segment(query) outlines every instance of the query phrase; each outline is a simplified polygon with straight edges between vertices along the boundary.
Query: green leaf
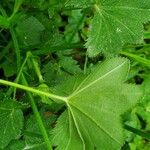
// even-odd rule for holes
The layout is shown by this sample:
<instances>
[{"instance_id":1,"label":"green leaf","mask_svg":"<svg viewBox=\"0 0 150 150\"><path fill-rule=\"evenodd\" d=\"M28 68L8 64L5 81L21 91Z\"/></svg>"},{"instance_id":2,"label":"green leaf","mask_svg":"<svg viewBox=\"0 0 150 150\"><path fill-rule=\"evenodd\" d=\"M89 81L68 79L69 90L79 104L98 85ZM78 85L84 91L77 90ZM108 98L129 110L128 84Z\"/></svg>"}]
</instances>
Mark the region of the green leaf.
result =
<instances>
[{"instance_id":1,"label":"green leaf","mask_svg":"<svg viewBox=\"0 0 150 150\"><path fill-rule=\"evenodd\" d=\"M66 43L63 35L61 34L53 34L55 35L52 34L48 35L52 37L40 48L41 52L45 52L44 51L47 53L56 51L61 50L61 49L60 45L64 45L68 44Z\"/></svg>"},{"instance_id":2,"label":"green leaf","mask_svg":"<svg viewBox=\"0 0 150 150\"><path fill-rule=\"evenodd\" d=\"M67 79L71 75L77 74L82 72L82 71L79 65L78 66L78 62L71 57L67 56L66 57L63 53L65 52L59 52L61 53L57 53L59 57L58 62L56 63L49 62L43 67L42 71L44 74L44 80L51 86L58 84L63 81Z\"/></svg>"},{"instance_id":3,"label":"green leaf","mask_svg":"<svg viewBox=\"0 0 150 150\"><path fill-rule=\"evenodd\" d=\"M15 140L11 142L8 147L7 147L3 150L43 150L43 148L46 149L44 141L42 144L41 142L33 144L34 143L31 143L29 144L22 140Z\"/></svg>"},{"instance_id":4,"label":"green leaf","mask_svg":"<svg viewBox=\"0 0 150 150\"><path fill-rule=\"evenodd\" d=\"M43 11L44 10L48 7L49 3L49 1L41 0L26 0L25 3L28 3L26 4L35 8L39 8L38 9Z\"/></svg>"},{"instance_id":5,"label":"green leaf","mask_svg":"<svg viewBox=\"0 0 150 150\"><path fill-rule=\"evenodd\" d=\"M9 26L9 22L6 17L4 17L0 15L0 27L4 28L8 28Z\"/></svg>"},{"instance_id":6,"label":"green leaf","mask_svg":"<svg viewBox=\"0 0 150 150\"><path fill-rule=\"evenodd\" d=\"M70 15L68 19L68 25L66 25L64 34L65 34L66 41L69 43L79 43L80 41L80 39L78 31L82 29L83 27L84 16L83 15L81 11L82 10L73 10Z\"/></svg>"},{"instance_id":7,"label":"green leaf","mask_svg":"<svg viewBox=\"0 0 150 150\"><path fill-rule=\"evenodd\" d=\"M23 127L23 114L20 108L20 103L18 103L12 100L5 100L0 102L0 148L2 149L7 146L10 141L14 139L18 139L21 135L21 131Z\"/></svg>"},{"instance_id":8,"label":"green leaf","mask_svg":"<svg viewBox=\"0 0 150 150\"><path fill-rule=\"evenodd\" d=\"M40 39L42 34L42 30L43 32L45 28L41 23L42 22L38 22L40 21L36 19L36 18L32 16L28 18L27 18L21 22L18 23L18 27L17 28L18 34L20 38L23 42L24 45L27 46L31 46L36 45L41 43L41 39Z\"/></svg>"},{"instance_id":9,"label":"green leaf","mask_svg":"<svg viewBox=\"0 0 150 150\"><path fill-rule=\"evenodd\" d=\"M25 128L24 139L26 144L26 148L33 150L44 150L42 149L47 150L46 145L41 134L39 127L36 121L34 116L32 115L30 115L30 116L27 120L25 124ZM47 131L49 134L49 136L52 129L52 125L55 121L56 120L56 116L52 114L51 115L43 116L45 114L41 114L41 115L43 119L43 121L46 127Z\"/></svg>"},{"instance_id":10,"label":"green leaf","mask_svg":"<svg viewBox=\"0 0 150 150\"><path fill-rule=\"evenodd\" d=\"M45 64L42 70L42 71L44 75L43 74L44 79L48 85L53 86L58 84L68 77L68 74L61 70L60 69L59 64L56 63L54 64L50 62L46 63L48 64Z\"/></svg>"},{"instance_id":11,"label":"green leaf","mask_svg":"<svg viewBox=\"0 0 150 150\"><path fill-rule=\"evenodd\" d=\"M66 0L65 6L67 7L71 6L78 7L87 7L91 5L92 3L93 5L94 0L81 0L83 1L79 0Z\"/></svg>"},{"instance_id":12,"label":"green leaf","mask_svg":"<svg viewBox=\"0 0 150 150\"><path fill-rule=\"evenodd\" d=\"M22 140L15 140L11 142L8 146L9 147L7 147L3 150L23 150L27 148L28 148L30 148L25 146L25 142ZM29 150L30 149L28 149L28 150Z\"/></svg>"},{"instance_id":13,"label":"green leaf","mask_svg":"<svg viewBox=\"0 0 150 150\"><path fill-rule=\"evenodd\" d=\"M44 83L43 83L39 85L38 88L39 90L47 92L51 92L49 86ZM51 99L45 96L39 96L41 97L41 101L44 103L51 105L53 102Z\"/></svg>"},{"instance_id":14,"label":"green leaf","mask_svg":"<svg viewBox=\"0 0 150 150\"><path fill-rule=\"evenodd\" d=\"M38 124L37 123L33 115L29 117L25 125L26 129L24 130L27 132L33 133L30 135L25 135L24 138L26 144L29 149L33 149L42 150L42 148L46 149L46 146L44 141L42 137L43 136L35 137L34 134L41 135Z\"/></svg>"},{"instance_id":15,"label":"green leaf","mask_svg":"<svg viewBox=\"0 0 150 150\"><path fill-rule=\"evenodd\" d=\"M88 41L87 41L86 45L88 49L88 55L92 57L95 56L101 52L106 53L104 54L112 53L110 54L118 53L120 49L121 50L123 45L125 44L132 43L142 43L143 41L143 23L149 22L150 18L150 1L146 0L131 0L133 1L127 0L97 0L97 4L95 4L95 15L92 22L91 29L89 35Z\"/></svg>"},{"instance_id":16,"label":"green leaf","mask_svg":"<svg viewBox=\"0 0 150 150\"><path fill-rule=\"evenodd\" d=\"M17 67L15 63L11 63L13 62L13 58L10 60L9 61L7 60L1 65L4 71L4 75L7 77L10 77L14 75L17 71ZM8 58L10 59L10 57Z\"/></svg>"},{"instance_id":17,"label":"green leaf","mask_svg":"<svg viewBox=\"0 0 150 150\"><path fill-rule=\"evenodd\" d=\"M134 85L123 83L126 79L129 68L129 61L124 58L114 58L109 60L105 61L97 66L93 72L80 82L73 80L74 85L72 85L73 92L69 95L66 102L67 110L62 114L58 120L56 127L53 132L53 142L58 150L85 150L83 149L89 150L96 149L109 150L107 149L115 150L120 149L124 142L125 138L123 133L123 129L120 115L135 105L138 101L142 94L140 88ZM66 85L71 85L68 82ZM79 78L80 81L82 80ZM66 86L64 85L62 87Z\"/></svg>"},{"instance_id":18,"label":"green leaf","mask_svg":"<svg viewBox=\"0 0 150 150\"><path fill-rule=\"evenodd\" d=\"M59 62L60 67L64 69L64 71L69 72L67 73L74 74L81 73L81 70L78 64L78 62L71 57L62 56L59 58L61 58Z\"/></svg>"}]
</instances>

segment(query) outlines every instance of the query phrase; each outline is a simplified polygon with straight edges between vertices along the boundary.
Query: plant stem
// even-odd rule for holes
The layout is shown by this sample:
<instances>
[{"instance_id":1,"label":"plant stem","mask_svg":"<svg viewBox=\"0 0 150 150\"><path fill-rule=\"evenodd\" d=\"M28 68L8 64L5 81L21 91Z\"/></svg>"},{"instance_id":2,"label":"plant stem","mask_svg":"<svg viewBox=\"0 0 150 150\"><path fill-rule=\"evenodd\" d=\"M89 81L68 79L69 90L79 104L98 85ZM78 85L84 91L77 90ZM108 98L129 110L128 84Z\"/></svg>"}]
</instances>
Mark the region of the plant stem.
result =
<instances>
[{"instance_id":1,"label":"plant stem","mask_svg":"<svg viewBox=\"0 0 150 150\"><path fill-rule=\"evenodd\" d=\"M17 83L18 83L21 75L23 71L23 69L29 57L29 55L27 52L26 57L22 65L19 70L18 74L14 82ZM7 95L11 95L13 91L13 87L12 86L8 89L7 94ZM14 88L14 91L13 98L15 98L16 92L16 88Z\"/></svg>"},{"instance_id":2,"label":"plant stem","mask_svg":"<svg viewBox=\"0 0 150 150\"><path fill-rule=\"evenodd\" d=\"M15 50L17 59L17 68L20 68L21 61L21 57L20 52L18 41L13 28L11 27L10 26L10 31L14 45Z\"/></svg>"},{"instance_id":3,"label":"plant stem","mask_svg":"<svg viewBox=\"0 0 150 150\"><path fill-rule=\"evenodd\" d=\"M119 53L125 56L130 57L141 63L142 63L147 66L150 67L150 60L148 60L139 56L136 55L128 52L123 51Z\"/></svg>"},{"instance_id":4,"label":"plant stem","mask_svg":"<svg viewBox=\"0 0 150 150\"><path fill-rule=\"evenodd\" d=\"M48 150L52 150L52 146L48 136L47 132L45 128L41 117L39 113L35 102L33 97L31 93L27 92L28 97L29 97L32 108L33 111L38 124L44 139L47 146ZM22 83L27 86L28 86L28 84L23 74L22 75Z\"/></svg>"},{"instance_id":5,"label":"plant stem","mask_svg":"<svg viewBox=\"0 0 150 150\"><path fill-rule=\"evenodd\" d=\"M27 91L34 93L38 95L43 96L41 95L54 99L58 99L53 101L58 102L57 100L59 100L59 102L65 102L66 104L67 98L65 97L59 96L51 93L45 92L35 89L31 87L26 86L19 84L4 80L0 79L0 84L11 86L21 89Z\"/></svg>"},{"instance_id":6,"label":"plant stem","mask_svg":"<svg viewBox=\"0 0 150 150\"><path fill-rule=\"evenodd\" d=\"M15 0L15 2L13 12L9 18L8 19L11 23L11 20L15 15L18 11L20 7L23 2L23 0Z\"/></svg>"},{"instance_id":7,"label":"plant stem","mask_svg":"<svg viewBox=\"0 0 150 150\"><path fill-rule=\"evenodd\" d=\"M22 73L23 73L23 69L29 57L28 52L26 56L26 57L20 69L16 79L15 82L18 83ZM14 92L13 97L15 99L16 92L16 88L14 88Z\"/></svg>"},{"instance_id":8,"label":"plant stem","mask_svg":"<svg viewBox=\"0 0 150 150\"><path fill-rule=\"evenodd\" d=\"M136 134L145 138L149 140L150 138L150 134L140 130L132 127L128 125L125 124L124 127L125 129Z\"/></svg>"},{"instance_id":9,"label":"plant stem","mask_svg":"<svg viewBox=\"0 0 150 150\"><path fill-rule=\"evenodd\" d=\"M88 57L87 52L85 56L85 57L84 70L84 74L86 74L87 69Z\"/></svg>"},{"instance_id":10,"label":"plant stem","mask_svg":"<svg viewBox=\"0 0 150 150\"><path fill-rule=\"evenodd\" d=\"M3 16L8 17L6 12L4 8L3 9L2 5L0 5L0 11L2 15Z\"/></svg>"},{"instance_id":11,"label":"plant stem","mask_svg":"<svg viewBox=\"0 0 150 150\"><path fill-rule=\"evenodd\" d=\"M14 45L15 50L17 59L17 68L20 68L21 62L21 58L19 46L18 41L16 35L12 26L9 27L12 38ZM11 20L15 15L19 9L20 5L22 4L23 0L15 0L14 9L12 14L8 19L11 24Z\"/></svg>"},{"instance_id":12,"label":"plant stem","mask_svg":"<svg viewBox=\"0 0 150 150\"><path fill-rule=\"evenodd\" d=\"M41 83L44 83L44 80L38 65L38 63L34 58L34 57L30 51L31 59L31 60L33 64L34 69L39 79L40 84Z\"/></svg>"}]
</instances>

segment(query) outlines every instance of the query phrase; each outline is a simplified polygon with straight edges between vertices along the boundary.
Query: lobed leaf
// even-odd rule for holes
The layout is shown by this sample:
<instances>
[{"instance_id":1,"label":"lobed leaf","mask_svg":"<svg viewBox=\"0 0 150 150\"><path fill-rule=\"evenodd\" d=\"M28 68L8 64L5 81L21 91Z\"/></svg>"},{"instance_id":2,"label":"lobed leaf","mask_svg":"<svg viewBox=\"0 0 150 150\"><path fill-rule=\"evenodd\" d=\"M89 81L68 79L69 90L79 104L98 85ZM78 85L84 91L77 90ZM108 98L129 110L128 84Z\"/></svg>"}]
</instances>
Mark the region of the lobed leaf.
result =
<instances>
[{"instance_id":1,"label":"lobed leaf","mask_svg":"<svg viewBox=\"0 0 150 150\"><path fill-rule=\"evenodd\" d=\"M21 22L18 23L18 25L17 29L19 37L23 42L24 45L27 46L31 46L36 45L41 43L41 34L45 29L45 28L41 22L39 22L39 20L32 16L29 16L31 17L25 19Z\"/></svg>"},{"instance_id":2,"label":"lobed leaf","mask_svg":"<svg viewBox=\"0 0 150 150\"><path fill-rule=\"evenodd\" d=\"M120 149L124 142L125 138L123 133L123 129L121 119L121 115L136 104L141 96L142 95L139 87L132 85L124 83L129 69L129 61L124 58L114 58L104 62L96 67L94 71L77 85L75 84L79 82L75 82L74 90L68 97L66 104L68 109L62 114L58 120L56 127L53 132L53 141L54 145L56 145L58 150L91 150L98 149L109 150L107 149L115 150ZM68 82L66 86L70 84Z\"/></svg>"},{"instance_id":3,"label":"lobed leaf","mask_svg":"<svg viewBox=\"0 0 150 150\"><path fill-rule=\"evenodd\" d=\"M20 104L14 101L10 100L6 101L1 101L0 104L0 135L0 148L2 149L8 145L8 144L11 140L19 138L21 135L21 131L23 127L23 114L20 108L21 107Z\"/></svg>"},{"instance_id":4,"label":"lobed leaf","mask_svg":"<svg viewBox=\"0 0 150 150\"><path fill-rule=\"evenodd\" d=\"M89 35L89 37L87 41L86 46L88 49L88 53L90 57L91 57L95 56L101 52L105 53L106 54L110 54L118 53L120 49L121 50L123 45L125 44L132 43L142 43L143 41L143 23L149 22L150 18L150 1L148 0L131 0L133 1L127 0L97 0L97 4L95 4L95 15L92 22L91 29Z\"/></svg>"}]
</instances>

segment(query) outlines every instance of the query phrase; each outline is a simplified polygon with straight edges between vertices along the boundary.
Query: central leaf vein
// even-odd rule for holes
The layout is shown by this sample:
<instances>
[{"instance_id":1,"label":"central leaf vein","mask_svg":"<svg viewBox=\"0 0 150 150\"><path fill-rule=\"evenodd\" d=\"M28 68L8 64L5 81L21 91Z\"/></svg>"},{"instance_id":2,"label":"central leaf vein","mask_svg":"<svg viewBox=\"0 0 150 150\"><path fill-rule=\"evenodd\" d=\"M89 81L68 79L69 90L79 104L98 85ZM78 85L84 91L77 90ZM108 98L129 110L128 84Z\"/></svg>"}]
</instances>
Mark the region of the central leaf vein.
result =
<instances>
[{"instance_id":1,"label":"central leaf vein","mask_svg":"<svg viewBox=\"0 0 150 150\"><path fill-rule=\"evenodd\" d=\"M71 105L79 111L85 116L91 120L98 128L106 134L112 139L118 143L121 144L117 139L116 139L108 132L101 126L98 124L96 120L95 120L87 114L82 110L76 106L71 103Z\"/></svg>"},{"instance_id":2,"label":"central leaf vein","mask_svg":"<svg viewBox=\"0 0 150 150\"><path fill-rule=\"evenodd\" d=\"M101 76L100 77L89 84L81 89L75 92L68 97L68 100L75 96L76 95L80 93L93 85L97 82L103 79L109 75L114 72L118 69L122 67L127 61L128 60L125 61L121 64L119 65L115 68L111 70L105 74Z\"/></svg>"}]
</instances>

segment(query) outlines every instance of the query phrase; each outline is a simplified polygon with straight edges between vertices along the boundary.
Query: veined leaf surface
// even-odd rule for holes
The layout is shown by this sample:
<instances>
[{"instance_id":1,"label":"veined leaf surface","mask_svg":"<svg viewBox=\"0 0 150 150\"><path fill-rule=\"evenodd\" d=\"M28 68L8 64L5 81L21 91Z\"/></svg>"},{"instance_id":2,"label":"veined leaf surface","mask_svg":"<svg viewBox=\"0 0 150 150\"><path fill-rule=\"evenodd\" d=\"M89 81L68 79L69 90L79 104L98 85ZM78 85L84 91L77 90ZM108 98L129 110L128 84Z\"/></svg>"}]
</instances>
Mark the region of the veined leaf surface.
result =
<instances>
[{"instance_id":1,"label":"veined leaf surface","mask_svg":"<svg viewBox=\"0 0 150 150\"><path fill-rule=\"evenodd\" d=\"M148 0L106 0L97 0L97 2L94 7L95 7L95 15L92 22L91 28L88 39L86 45L88 49L88 53L91 57L95 56L99 53L102 52L106 54L111 53L115 53L119 52L124 44L133 43L142 43L143 41L143 33L144 29L143 24L144 23L148 22L150 19L150 1Z\"/></svg>"},{"instance_id":2,"label":"veined leaf surface","mask_svg":"<svg viewBox=\"0 0 150 150\"><path fill-rule=\"evenodd\" d=\"M12 100L7 100L5 101L0 101L0 149L3 149L10 141L14 139L18 139L21 135L21 131L23 127L23 123L24 117L23 119L23 114L20 108L20 104Z\"/></svg>"},{"instance_id":3,"label":"veined leaf surface","mask_svg":"<svg viewBox=\"0 0 150 150\"><path fill-rule=\"evenodd\" d=\"M73 93L68 96L67 102L66 100L67 110L59 117L57 125L53 132L54 134L53 141L54 145L56 145L58 150L92 150L96 149L109 150L107 149L115 150L120 149L124 142L124 138L122 125L120 115L135 105L138 101L141 96L141 91L137 86L124 83L129 69L129 60L122 58L114 58L104 62L96 67L94 71L77 85L75 84Z\"/></svg>"}]
</instances>

